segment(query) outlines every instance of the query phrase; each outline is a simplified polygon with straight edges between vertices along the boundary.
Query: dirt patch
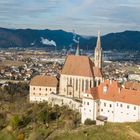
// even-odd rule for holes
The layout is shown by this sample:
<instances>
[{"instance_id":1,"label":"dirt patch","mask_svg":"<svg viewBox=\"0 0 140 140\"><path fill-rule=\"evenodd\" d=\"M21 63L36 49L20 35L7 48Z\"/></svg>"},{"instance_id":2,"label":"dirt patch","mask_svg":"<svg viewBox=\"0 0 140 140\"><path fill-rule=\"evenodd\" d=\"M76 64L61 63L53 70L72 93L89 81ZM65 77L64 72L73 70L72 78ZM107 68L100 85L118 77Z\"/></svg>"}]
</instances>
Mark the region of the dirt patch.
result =
<instances>
[{"instance_id":1,"label":"dirt patch","mask_svg":"<svg viewBox=\"0 0 140 140\"><path fill-rule=\"evenodd\" d=\"M133 137L139 140L140 140L140 133L137 132L133 130L130 126L126 126L127 128L128 134Z\"/></svg>"}]
</instances>

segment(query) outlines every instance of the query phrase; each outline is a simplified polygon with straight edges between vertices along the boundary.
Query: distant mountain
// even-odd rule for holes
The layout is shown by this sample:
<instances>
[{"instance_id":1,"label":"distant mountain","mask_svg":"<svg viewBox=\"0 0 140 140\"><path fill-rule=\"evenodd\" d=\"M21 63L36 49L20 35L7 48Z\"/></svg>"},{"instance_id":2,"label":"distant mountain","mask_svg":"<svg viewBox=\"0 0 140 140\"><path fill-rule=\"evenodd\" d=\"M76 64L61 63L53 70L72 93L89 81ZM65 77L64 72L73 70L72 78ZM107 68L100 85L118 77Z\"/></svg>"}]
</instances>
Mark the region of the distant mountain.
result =
<instances>
[{"instance_id":1,"label":"distant mountain","mask_svg":"<svg viewBox=\"0 0 140 140\"><path fill-rule=\"evenodd\" d=\"M66 32L62 30L47 30L49 29L44 30L24 29L10 29L0 28L0 48L18 47L23 48L29 48L33 47L38 48L44 48L49 49L54 48L61 49L65 47L65 48L69 48L71 47L75 48L76 44L73 40L74 35L70 32ZM140 32L138 31L127 31L123 32L117 33L112 33L105 35L101 37L102 45L103 49L106 50L114 50L112 49L121 50L140 50ZM95 45L96 47L96 42L97 38L95 37L83 36L77 35L77 37L80 37L80 47L83 49L94 49Z\"/></svg>"}]
</instances>

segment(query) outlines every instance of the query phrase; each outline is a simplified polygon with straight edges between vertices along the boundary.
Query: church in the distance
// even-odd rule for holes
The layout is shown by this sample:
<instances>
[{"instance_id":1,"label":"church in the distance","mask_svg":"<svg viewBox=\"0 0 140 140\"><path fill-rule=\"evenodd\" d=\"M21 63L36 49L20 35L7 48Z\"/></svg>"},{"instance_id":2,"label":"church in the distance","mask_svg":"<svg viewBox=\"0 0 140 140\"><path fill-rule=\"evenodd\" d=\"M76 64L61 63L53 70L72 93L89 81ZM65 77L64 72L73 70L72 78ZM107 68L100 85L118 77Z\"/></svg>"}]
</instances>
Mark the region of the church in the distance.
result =
<instances>
[{"instance_id":1,"label":"church in the distance","mask_svg":"<svg viewBox=\"0 0 140 140\"><path fill-rule=\"evenodd\" d=\"M100 37L100 32L98 32L98 37L96 46L95 51L95 60L91 60L88 56L84 56L80 55L80 49L79 44L78 42L76 53L75 55L68 55L65 61L64 66L61 73L60 79L59 90L59 94L62 95L70 97L78 98L82 98L83 96L83 92L84 92L92 87L98 86L102 81L103 80L102 69L102 51Z\"/></svg>"},{"instance_id":2,"label":"church in the distance","mask_svg":"<svg viewBox=\"0 0 140 140\"><path fill-rule=\"evenodd\" d=\"M98 32L97 44L96 45L95 52L95 56L94 60L92 60L87 56L80 55L80 46L78 42L76 53L75 55L68 55L66 59L62 70L60 75L60 79L58 80L53 76L43 76L39 75L33 78L30 83L30 102L37 102L48 101L48 96L52 93L62 96L66 97L82 99L83 95L86 91L92 87L98 86L103 80L102 69L102 51L100 37L100 32Z\"/></svg>"}]
</instances>

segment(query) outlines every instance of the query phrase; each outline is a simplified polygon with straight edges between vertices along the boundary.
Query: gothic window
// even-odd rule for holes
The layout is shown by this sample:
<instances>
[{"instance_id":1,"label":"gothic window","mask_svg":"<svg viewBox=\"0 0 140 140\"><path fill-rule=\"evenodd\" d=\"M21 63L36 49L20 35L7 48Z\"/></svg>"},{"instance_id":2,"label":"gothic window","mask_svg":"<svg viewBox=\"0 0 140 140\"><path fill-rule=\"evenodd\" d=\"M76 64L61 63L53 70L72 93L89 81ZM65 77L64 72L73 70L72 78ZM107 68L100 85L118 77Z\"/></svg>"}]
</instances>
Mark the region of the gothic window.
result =
<instances>
[{"instance_id":1,"label":"gothic window","mask_svg":"<svg viewBox=\"0 0 140 140\"><path fill-rule=\"evenodd\" d=\"M90 89L92 86L92 81L90 79Z\"/></svg>"},{"instance_id":2,"label":"gothic window","mask_svg":"<svg viewBox=\"0 0 140 140\"><path fill-rule=\"evenodd\" d=\"M82 80L82 91L84 91L84 80Z\"/></svg>"},{"instance_id":3,"label":"gothic window","mask_svg":"<svg viewBox=\"0 0 140 140\"><path fill-rule=\"evenodd\" d=\"M76 79L76 90L78 90L78 79Z\"/></svg>"},{"instance_id":4,"label":"gothic window","mask_svg":"<svg viewBox=\"0 0 140 140\"><path fill-rule=\"evenodd\" d=\"M70 78L70 85L72 85L72 78Z\"/></svg>"},{"instance_id":5,"label":"gothic window","mask_svg":"<svg viewBox=\"0 0 140 140\"><path fill-rule=\"evenodd\" d=\"M96 87L96 81L94 81L94 87Z\"/></svg>"},{"instance_id":6,"label":"gothic window","mask_svg":"<svg viewBox=\"0 0 140 140\"><path fill-rule=\"evenodd\" d=\"M86 80L86 91L88 88L88 80Z\"/></svg>"}]
</instances>

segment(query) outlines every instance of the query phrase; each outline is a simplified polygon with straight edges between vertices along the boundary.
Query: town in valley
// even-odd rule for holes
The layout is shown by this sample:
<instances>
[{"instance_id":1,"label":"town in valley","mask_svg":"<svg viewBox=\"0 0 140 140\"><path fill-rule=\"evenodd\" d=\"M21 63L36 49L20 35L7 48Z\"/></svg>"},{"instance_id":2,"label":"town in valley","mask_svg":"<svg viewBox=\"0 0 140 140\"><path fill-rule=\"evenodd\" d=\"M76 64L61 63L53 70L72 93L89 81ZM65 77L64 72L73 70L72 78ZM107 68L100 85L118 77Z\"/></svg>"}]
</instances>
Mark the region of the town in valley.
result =
<instances>
[{"instance_id":1,"label":"town in valley","mask_svg":"<svg viewBox=\"0 0 140 140\"><path fill-rule=\"evenodd\" d=\"M3 114L8 115L5 111L11 111L11 107L6 109L4 103L16 105L15 112L19 112L20 104L22 105L20 113L11 114L10 120L12 123L12 127L8 126L7 130L16 133L17 137L33 139L32 136L37 137L43 135L42 139L47 138L54 139L58 135L55 131L56 127L60 127L61 130L61 116L63 116L66 131L68 131L75 126L77 129L85 125L91 125L95 124L101 126L103 126L110 122L115 123L138 122L140 119L139 109L140 95L140 54L137 50L131 53L112 50L114 51L104 51L101 46L100 32L99 31L95 49L87 51L80 49L80 40L75 49L52 50L52 51L43 49L31 48L27 49L19 48L2 49L0 53L0 79L1 93L6 92L0 97L1 101L1 119L3 118ZM25 118L25 108L28 104L29 108L28 112L38 109L39 118L44 122L40 125L41 122L37 120L30 120L30 117ZM30 135L25 133L24 122L32 131L38 127L46 127L44 132L35 135L36 131ZM54 128L50 128L51 120L60 121ZM88 132L84 130L83 136L88 138ZM48 107L53 109L57 107L58 111L49 111ZM5 124L1 124L1 128L5 127ZM35 123L35 126L34 126L29 123ZM19 130L23 130L20 134ZM50 116L48 117L48 112Z\"/></svg>"},{"instance_id":2,"label":"town in valley","mask_svg":"<svg viewBox=\"0 0 140 140\"><path fill-rule=\"evenodd\" d=\"M47 0L0 0L0 140L140 140L140 13L140 0Z\"/></svg>"}]
</instances>

